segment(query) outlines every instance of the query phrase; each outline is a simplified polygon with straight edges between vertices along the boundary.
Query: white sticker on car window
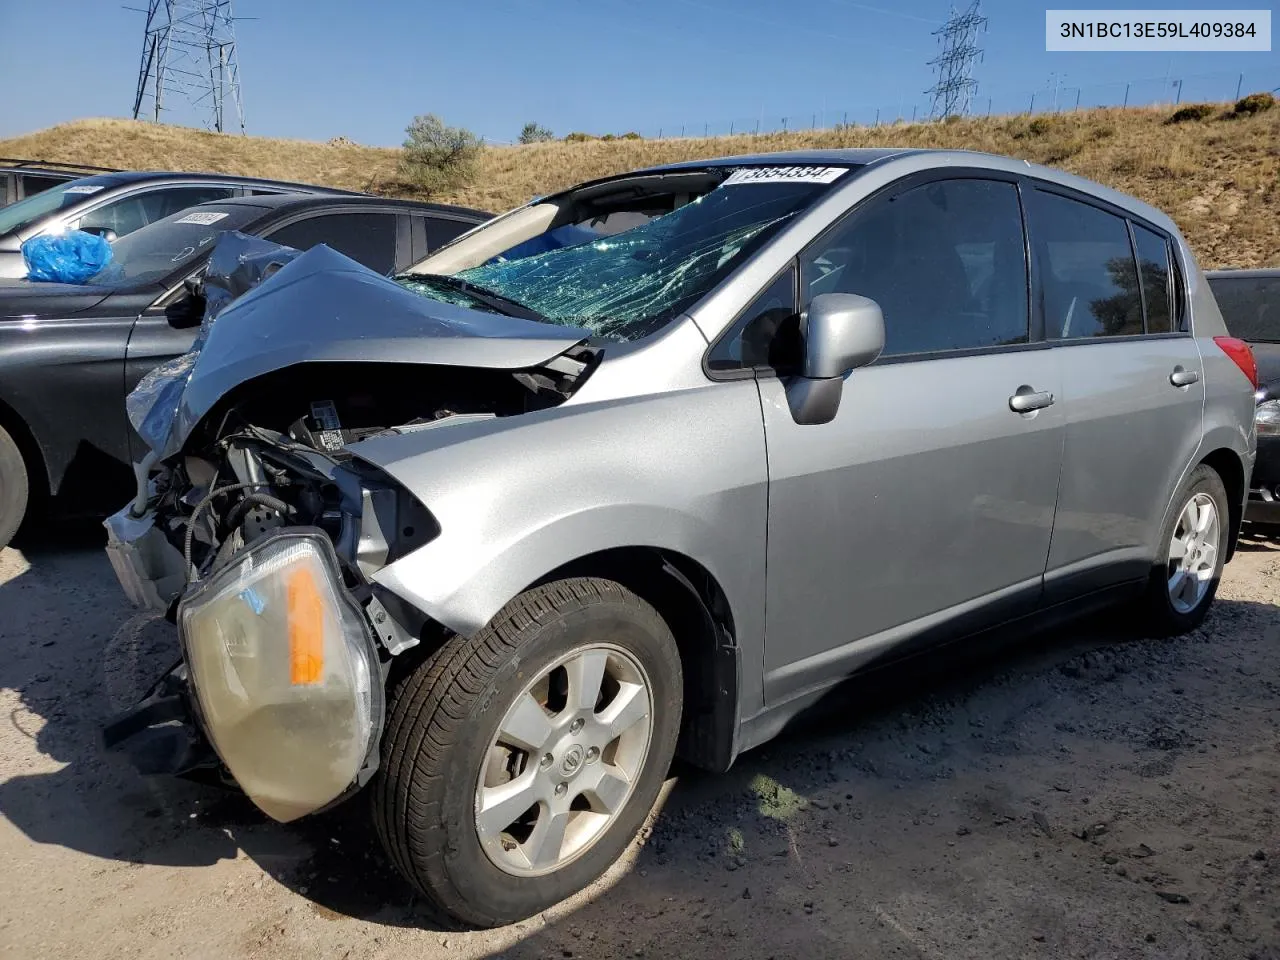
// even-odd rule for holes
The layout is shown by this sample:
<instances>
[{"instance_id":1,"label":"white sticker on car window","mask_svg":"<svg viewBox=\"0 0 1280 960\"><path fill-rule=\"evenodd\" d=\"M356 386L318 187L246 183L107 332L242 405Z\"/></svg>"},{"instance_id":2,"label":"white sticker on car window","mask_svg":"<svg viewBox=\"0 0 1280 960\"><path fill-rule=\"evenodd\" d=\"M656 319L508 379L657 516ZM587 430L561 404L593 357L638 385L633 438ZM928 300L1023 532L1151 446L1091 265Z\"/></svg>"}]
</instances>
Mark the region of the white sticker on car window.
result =
<instances>
[{"instance_id":1,"label":"white sticker on car window","mask_svg":"<svg viewBox=\"0 0 1280 960\"><path fill-rule=\"evenodd\" d=\"M824 167L802 165L798 166L752 167L738 169L721 184L723 186L754 183L768 183L781 182L830 184L848 171L847 167Z\"/></svg>"},{"instance_id":2,"label":"white sticker on car window","mask_svg":"<svg viewBox=\"0 0 1280 960\"><path fill-rule=\"evenodd\" d=\"M73 185L65 188L63 193L70 194L80 194L87 195L96 193L105 188L101 185Z\"/></svg>"},{"instance_id":3,"label":"white sticker on car window","mask_svg":"<svg viewBox=\"0 0 1280 960\"><path fill-rule=\"evenodd\" d=\"M227 217L230 214L223 212L192 212L174 221L175 224L190 224L209 225L217 222Z\"/></svg>"}]
</instances>

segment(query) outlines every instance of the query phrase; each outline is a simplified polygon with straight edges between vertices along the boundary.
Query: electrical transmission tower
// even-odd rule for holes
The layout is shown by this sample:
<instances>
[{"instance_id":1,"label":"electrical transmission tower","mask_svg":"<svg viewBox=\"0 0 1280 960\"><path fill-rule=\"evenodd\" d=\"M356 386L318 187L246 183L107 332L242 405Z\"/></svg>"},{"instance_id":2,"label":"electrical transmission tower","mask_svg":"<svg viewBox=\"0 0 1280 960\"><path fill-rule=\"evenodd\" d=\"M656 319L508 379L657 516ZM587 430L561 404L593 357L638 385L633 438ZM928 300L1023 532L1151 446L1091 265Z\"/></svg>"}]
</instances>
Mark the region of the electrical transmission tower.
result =
<instances>
[{"instance_id":1,"label":"electrical transmission tower","mask_svg":"<svg viewBox=\"0 0 1280 960\"><path fill-rule=\"evenodd\" d=\"M192 108L204 114L206 126L219 132L225 131L225 108L231 106L241 133L245 131L231 0L147 0L146 19L133 113L135 119L145 112L158 122L174 97L184 99Z\"/></svg>"},{"instance_id":2,"label":"electrical transmission tower","mask_svg":"<svg viewBox=\"0 0 1280 960\"><path fill-rule=\"evenodd\" d=\"M974 0L965 10L959 11L953 6L945 23L934 33L942 47L941 53L927 64L936 71L937 79L935 86L925 92L933 97L931 115L941 118L968 113L971 99L977 89L977 82L972 75L973 65L982 60L982 50L976 42L979 31L985 32L988 19L979 12L980 0Z\"/></svg>"}]
</instances>

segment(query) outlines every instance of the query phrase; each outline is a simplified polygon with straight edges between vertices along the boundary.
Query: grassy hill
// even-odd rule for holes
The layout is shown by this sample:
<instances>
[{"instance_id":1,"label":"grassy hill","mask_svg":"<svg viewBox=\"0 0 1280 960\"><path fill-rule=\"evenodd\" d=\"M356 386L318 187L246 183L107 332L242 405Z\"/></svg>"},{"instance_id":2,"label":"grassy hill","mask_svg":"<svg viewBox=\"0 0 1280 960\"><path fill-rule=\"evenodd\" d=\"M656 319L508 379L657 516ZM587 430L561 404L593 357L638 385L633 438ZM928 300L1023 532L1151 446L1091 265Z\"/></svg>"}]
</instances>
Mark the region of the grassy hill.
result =
<instances>
[{"instance_id":1,"label":"grassy hill","mask_svg":"<svg viewBox=\"0 0 1280 960\"><path fill-rule=\"evenodd\" d=\"M801 148L883 146L967 148L1005 154L1061 168L1133 194L1165 210L1179 223L1205 266L1280 265L1280 108L1248 117L1228 117L1223 109L1205 119L1168 125L1169 109L1090 110L1050 116L974 118L951 122L714 138L561 142L485 149L475 183L451 195L433 198L499 211L578 181L649 164L711 156ZM415 195L397 176L398 150L223 134L133 121L96 119L73 122L0 142L0 156L17 156L137 169L206 170L313 182L395 196Z\"/></svg>"}]
</instances>

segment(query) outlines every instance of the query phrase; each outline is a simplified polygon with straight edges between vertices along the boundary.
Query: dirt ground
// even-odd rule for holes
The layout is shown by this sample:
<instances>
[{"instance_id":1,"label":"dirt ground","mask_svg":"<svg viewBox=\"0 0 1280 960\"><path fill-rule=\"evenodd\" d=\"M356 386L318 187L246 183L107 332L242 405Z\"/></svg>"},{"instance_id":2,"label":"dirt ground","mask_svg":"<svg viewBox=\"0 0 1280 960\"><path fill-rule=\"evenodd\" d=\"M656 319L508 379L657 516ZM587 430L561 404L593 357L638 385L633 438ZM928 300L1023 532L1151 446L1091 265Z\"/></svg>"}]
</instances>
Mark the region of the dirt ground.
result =
<instances>
[{"instance_id":1,"label":"dirt ground","mask_svg":"<svg viewBox=\"0 0 1280 960\"><path fill-rule=\"evenodd\" d=\"M196 785L143 779L97 745L98 722L115 706L127 704L173 654L169 631L126 607L92 529L46 534L39 546L0 552L0 954L15 958L137 957L298 958L805 958L1280 958L1280 606L1280 544L1254 540L1232 562L1205 628L1180 640L1156 643L1126 637L1105 618L920 675L917 667L842 690L823 716L742 758L727 776L679 772L643 844L593 890L537 918L496 932L455 932L435 926L381 856L360 803L286 827L272 823L239 797Z\"/></svg>"}]
</instances>

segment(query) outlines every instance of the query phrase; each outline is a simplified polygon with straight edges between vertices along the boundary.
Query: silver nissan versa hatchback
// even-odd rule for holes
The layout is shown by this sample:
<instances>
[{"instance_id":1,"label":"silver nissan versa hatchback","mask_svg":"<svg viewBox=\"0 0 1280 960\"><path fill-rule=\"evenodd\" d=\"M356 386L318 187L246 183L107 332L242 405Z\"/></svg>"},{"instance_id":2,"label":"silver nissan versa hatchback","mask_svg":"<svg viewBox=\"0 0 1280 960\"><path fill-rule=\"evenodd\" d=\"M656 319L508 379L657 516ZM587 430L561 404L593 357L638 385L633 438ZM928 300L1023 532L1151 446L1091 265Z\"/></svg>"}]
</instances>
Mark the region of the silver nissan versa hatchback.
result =
<instances>
[{"instance_id":1,"label":"silver nissan versa hatchback","mask_svg":"<svg viewBox=\"0 0 1280 960\"><path fill-rule=\"evenodd\" d=\"M136 708L108 725L105 739L147 771L231 779L268 815L287 822L365 791L390 860L440 910L470 925L497 925L529 916L589 884L625 850L651 809L674 756L720 771L850 674L1015 621L1026 627L1109 603L1128 602L1150 635L1182 634L1201 623L1235 545L1255 451L1252 353L1227 333L1193 255L1169 218L1132 198L1051 169L973 153L851 150L689 162L595 181L533 202L468 232L397 277L383 278L327 249L244 248L206 279L209 307L194 351L149 375L130 398L130 420L149 445L136 500L109 521L109 555L127 593L175 621L183 659Z\"/></svg>"}]
</instances>

